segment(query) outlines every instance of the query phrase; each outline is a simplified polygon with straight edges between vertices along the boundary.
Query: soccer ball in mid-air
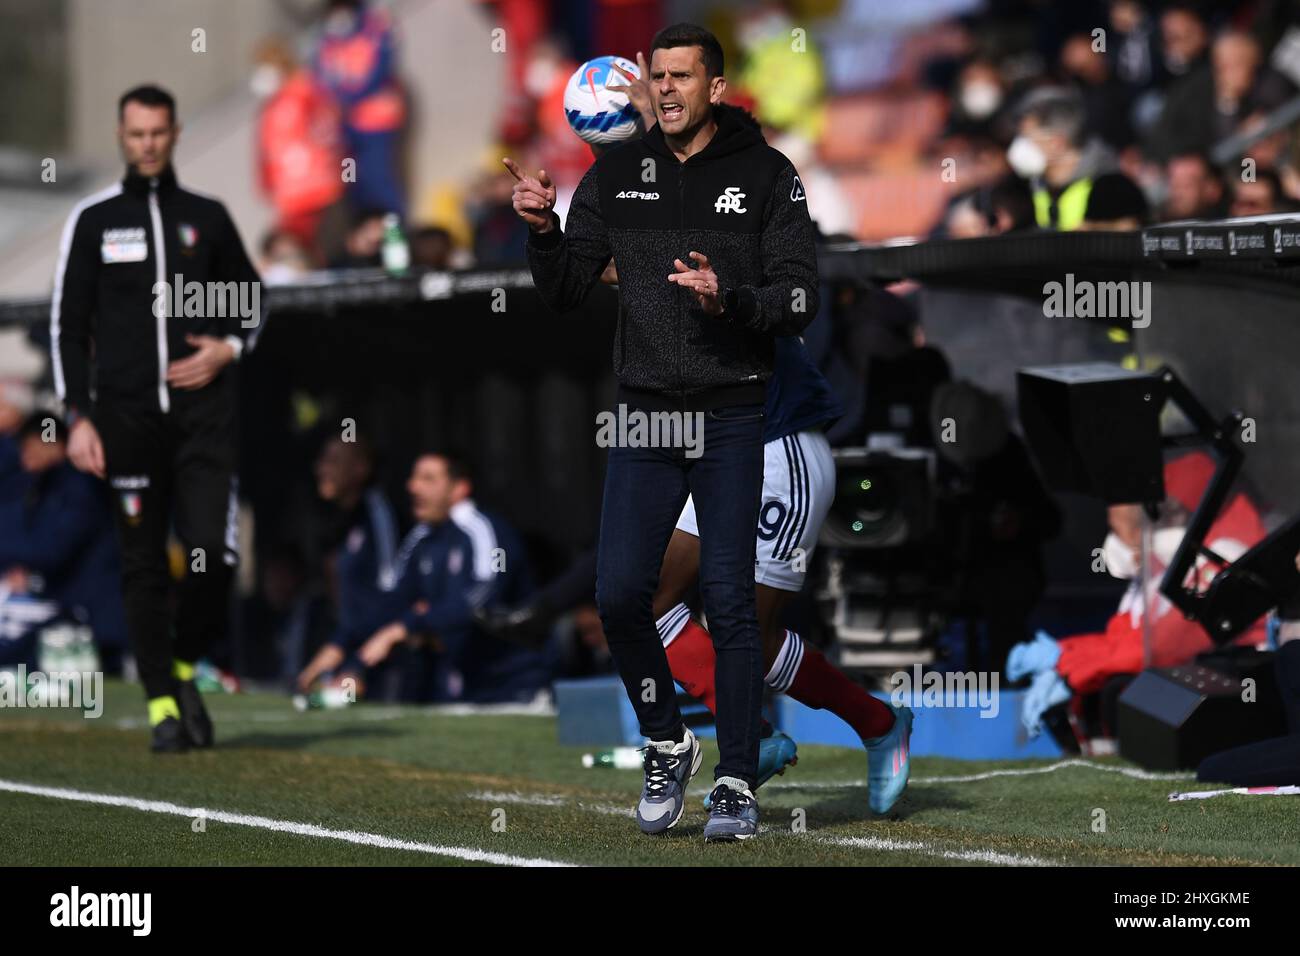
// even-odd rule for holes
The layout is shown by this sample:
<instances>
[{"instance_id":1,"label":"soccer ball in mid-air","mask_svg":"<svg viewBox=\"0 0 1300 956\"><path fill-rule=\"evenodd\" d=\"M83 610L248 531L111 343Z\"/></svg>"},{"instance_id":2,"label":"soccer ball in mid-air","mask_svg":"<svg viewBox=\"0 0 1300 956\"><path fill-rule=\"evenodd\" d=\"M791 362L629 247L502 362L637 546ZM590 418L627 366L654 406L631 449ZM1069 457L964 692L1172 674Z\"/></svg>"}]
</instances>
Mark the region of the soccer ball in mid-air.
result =
<instances>
[{"instance_id":1,"label":"soccer ball in mid-air","mask_svg":"<svg viewBox=\"0 0 1300 956\"><path fill-rule=\"evenodd\" d=\"M615 63L635 76L640 76L636 63L617 56L602 56L583 63L569 79L564 96L564 110L570 126L579 137L589 144L611 144L629 139L636 135L638 114L625 93L608 91L606 85L626 85L627 79L612 67Z\"/></svg>"}]
</instances>

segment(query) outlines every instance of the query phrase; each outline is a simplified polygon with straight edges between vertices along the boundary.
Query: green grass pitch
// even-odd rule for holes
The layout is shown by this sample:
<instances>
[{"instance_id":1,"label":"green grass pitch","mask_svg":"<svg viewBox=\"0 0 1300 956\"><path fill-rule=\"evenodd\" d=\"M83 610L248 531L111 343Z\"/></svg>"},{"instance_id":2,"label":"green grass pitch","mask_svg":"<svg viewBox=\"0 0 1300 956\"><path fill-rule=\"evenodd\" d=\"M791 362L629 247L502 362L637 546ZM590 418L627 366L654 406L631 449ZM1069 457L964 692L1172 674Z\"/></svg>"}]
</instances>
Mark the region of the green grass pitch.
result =
<instances>
[{"instance_id":1,"label":"green grass pitch","mask_svg":"<svg viewBox=\"0 0 1300 956\"><path fill-rule=\"evenodd\" d=\"M150 755L138 687L109 682L103 716L90 720L71 710L0 709L0 865L447 865L553 863L588 865L1183 865L1300 864L1300 847L1294 839L1295 798L1230 796L1169 804L1168 793L1200 787L1190 777L1143 779L1118 759L1051 768L1060 761L975 762L916 757L909 791L886 819L866 810L865 755L859 750L801 745L799 764L758 792L764 832L744 844L705 845L703 798L717 751L710 740L682 822L664 838L642 837L629 813L640 785L639 772L581 768L581 748L558 746L552 716L455 714L423 708L364 704L344 711L296 713L286 697L255 693L207 696L219 735L216 749L176 756ZM1018 772L971 779L997 769Z\"/></svg>"}]
</instances>

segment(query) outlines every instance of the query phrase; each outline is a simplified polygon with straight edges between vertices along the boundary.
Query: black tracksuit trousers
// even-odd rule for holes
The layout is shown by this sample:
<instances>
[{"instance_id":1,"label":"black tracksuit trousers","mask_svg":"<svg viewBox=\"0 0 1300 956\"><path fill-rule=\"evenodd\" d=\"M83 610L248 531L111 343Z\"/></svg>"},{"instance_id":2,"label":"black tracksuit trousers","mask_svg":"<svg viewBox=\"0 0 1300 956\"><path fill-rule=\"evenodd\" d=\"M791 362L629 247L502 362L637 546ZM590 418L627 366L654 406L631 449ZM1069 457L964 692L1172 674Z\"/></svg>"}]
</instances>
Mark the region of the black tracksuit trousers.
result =
<instances>
[{"instance_id":1,"label":"black tracksuit trousers","mask_svg":"<svg viewBox=\"0 0 1300 956\"><path fill-rule=\"evenodd\" d=\"M171 410L163 414L155 403L126 402L107 396L96 403L92 417L103 443L121 553L124 602L133 650L147 699L173 694L173 659L195 662L228 628L229 590L238 556L235 495L236 395L232 374L223 374L212 384L194 392L170 389ZM184 547L185 573L174 595L167 553L168 535L173 528Z\"/></svg>"}]
</instances>

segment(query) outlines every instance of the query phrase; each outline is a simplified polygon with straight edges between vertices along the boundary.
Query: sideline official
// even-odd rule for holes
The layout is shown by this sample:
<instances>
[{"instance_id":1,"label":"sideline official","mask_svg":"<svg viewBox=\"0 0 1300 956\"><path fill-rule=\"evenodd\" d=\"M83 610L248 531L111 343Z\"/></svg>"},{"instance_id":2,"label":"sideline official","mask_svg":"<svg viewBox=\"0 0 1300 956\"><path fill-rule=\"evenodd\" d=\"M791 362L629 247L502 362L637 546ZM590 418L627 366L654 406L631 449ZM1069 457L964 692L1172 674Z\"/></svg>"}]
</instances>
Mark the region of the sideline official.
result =
<instances>
[{"instance_id":1,"label":"sideline official","mask_svg":"<svg viewBox=\"0 0 1300 956\"><path fill-rule=\"evenodd\" d=\"M51 312L51 345L55 383L70 422L69 457L79 469L108 479L122 555L124 600L134 655L145 690L154 752L175 752L213 744L212 726L193 680L196 661L227 628L229 588L238 556L235 522L236 378L234 364L254 342L261 318L259 280L229 215L220 201L180 187L171 160L180 130L173 96L156 86L140 86L120 97L118 139L127 168L124 180L81 201L71 213L62 235ZM166 541L173 525L185 548L185 573L173 611Z\"/></svg>"}]
</instances>

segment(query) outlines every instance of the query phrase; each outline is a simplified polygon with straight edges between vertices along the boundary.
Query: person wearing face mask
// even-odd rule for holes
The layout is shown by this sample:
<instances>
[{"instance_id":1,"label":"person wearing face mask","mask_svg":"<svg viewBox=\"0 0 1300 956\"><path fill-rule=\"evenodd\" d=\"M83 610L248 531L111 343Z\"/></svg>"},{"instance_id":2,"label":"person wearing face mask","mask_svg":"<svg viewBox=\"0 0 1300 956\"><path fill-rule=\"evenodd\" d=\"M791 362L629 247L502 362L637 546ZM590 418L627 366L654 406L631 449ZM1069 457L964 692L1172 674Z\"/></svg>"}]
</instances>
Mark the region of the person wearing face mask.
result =
<instances>
[{"instance_id":1,"label":"person wearing face mask","mask_svg":"<svg viewBox=\"0 0 1300 956\"><path fill-rule=\"evenodd\" d=\"M949 126L951 132L963 134L982 134L997 133L991 127L1004 125L999 122L1001 109L1004 103L1004 88L1001 77L995 65L987 60L974 60L963 68L959 77Z\"/></svg>"},{"instance_id":2,"label":"person wearing face mask","mask_svg":"<svg viewBox=\"0 0 1300 956\"><path fill-rule=\"evenodd\" d=\"M1153 535L1149 574L1144 581L1141 574L1141 510L1139 505L1112 505L1107 513L1110 530L1101 549L1105 570L1112 576L1132 582L1103 632L1070 636L1056 640L1040 630L1034 641L1017 644L1008 656L1005 672L1009 680L1031 679L1022 707L1021 720L1032 737L1039 732L1044 711L1076 694L1098 693L1112 676L1138 673L1145 667L1167 667L1185 663L1213 645L1202 626L1186 617L1157 589L1212 478L1216 464L1206 452L1194 451L1164 464L1166 498ZM1266 535L1257 505L1241 490L1230 496L1205 535L1204 547L1233 562ZM1220 568L1200 557L1187 577L1202 591ZM1259 618L1234 641L1241 645L1261 645L1265 639L1264 618ZM1143 617L1150 619L1151 646L1145 645Z\"/></svg>"},{"instance_id":3,"label":"person wearing face mask","mask_svg":"<svg viewBox=\"0 0 1300 956\"><path fill-rule=\"evenodd\" d=\"M1057 86L1032 91L1020 105L1018 133L1007 151L1008 162L1018 175L1029 181L1032 189L1036 221L1040 227L1068 231L1076 229L1083 222L1093 181L1097 176L1113 170L1117 164L1114 153L1098 139L1085 137L1086 128L1083 102L1071 91Z\"/></svg>"},{"instance_id":4,"label":"person wearing face mask","mask_svg":"<svg viewBox=\"0 0 1300 956\"><path fill-rule=\"evenodd\" d=\"M307 250L316 249L319 228L326 211L342 197L344 186L339 170L342 153L339 109L329 94L317 83L309 71L298 64L288 45L276 38L263 42L256 55L256 65L249 84L263 104L258 122L258 166L261 189L274 206L278 216L275 231L291 235Z\"/></svg>"},{"instance_id":5,"label":"person wearing face mask","mask_svg":"<svg viewBox=\"0 0 1300 956\"><path fill-rule=\"evenodd\" d=\"M349 187L349 198L354 208L375 208L404 215L405 197L398 164L399 139L406 122L406 100L397 78L395 42L390 16L382 9L368 7L364 0L328 0L323 31L312 67L319 82L336 98L342 110L344 140L348 157L355 159L357 175Z\"/></svg>"}]
</instances>

